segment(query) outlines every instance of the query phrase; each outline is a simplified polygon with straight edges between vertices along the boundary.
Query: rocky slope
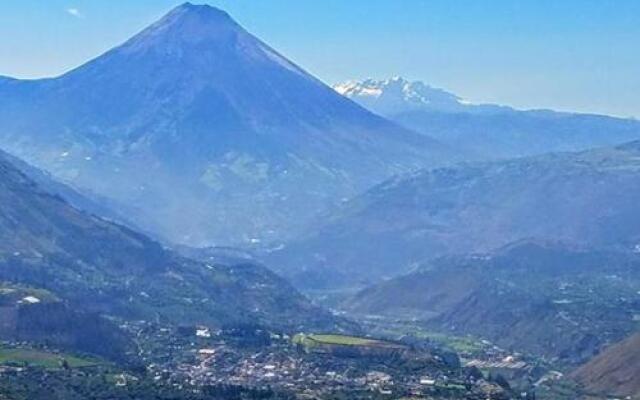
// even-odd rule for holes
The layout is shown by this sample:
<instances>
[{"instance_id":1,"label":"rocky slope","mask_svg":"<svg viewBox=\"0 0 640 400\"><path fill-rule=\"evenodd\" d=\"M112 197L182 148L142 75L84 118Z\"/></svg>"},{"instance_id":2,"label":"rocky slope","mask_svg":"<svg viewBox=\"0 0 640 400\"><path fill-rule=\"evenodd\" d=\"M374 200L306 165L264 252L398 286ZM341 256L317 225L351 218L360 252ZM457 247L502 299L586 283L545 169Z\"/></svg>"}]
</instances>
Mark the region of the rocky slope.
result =
<instances>
[{"instance_id":1,"label":"rocky slope","mask_svg":"<svg viewBox=\"0 0 640 400\"><path fill-rule=\"evenodd\" d=\"M606 348L603 352L576 371L573 375L583 386L588 392L605 397L612 396L630 398L640 398L640 334L635 334L625 340Z\"/></svg>"},{"instance_id":2,"label":"rocky slope","mask_svg":"<svg viewBox=\"0 0 640 400\"><path fill-rule=\"evenodd\" d=\"M0 81L0 146L79 189L89 190L144 229L176 242L192 245L221 245L254 243L292 235L318 210L336 203L393 174L447 160L452 154L436 141L410 131L373 114L340 95L246 31L226 13L212 7L187 4L178 7L122 45L61 76L50 79L26 81L8 79Z\"/></svg>"}]
</instances>

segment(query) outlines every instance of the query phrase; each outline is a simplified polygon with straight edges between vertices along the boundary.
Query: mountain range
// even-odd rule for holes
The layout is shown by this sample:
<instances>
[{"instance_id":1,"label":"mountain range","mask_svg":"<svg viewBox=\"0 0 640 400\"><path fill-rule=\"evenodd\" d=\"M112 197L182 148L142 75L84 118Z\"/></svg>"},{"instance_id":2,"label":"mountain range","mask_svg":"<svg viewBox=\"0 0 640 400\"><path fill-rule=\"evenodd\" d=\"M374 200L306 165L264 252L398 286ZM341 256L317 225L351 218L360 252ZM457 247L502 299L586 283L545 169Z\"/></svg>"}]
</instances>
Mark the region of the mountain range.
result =
<instances>
[{"instance_id":1,"label":"mountain range","mask_svg":"<svg viewBox=\"0 0 640 400\"><path fill-rule=\"evenodd\" d=\"M640 122L632 119L545 110L522 110L494 104L474 104L450 92L400 78L348 82L329 87L240 26L224 10L185 3L121 45L60 76L30 81L0 76L0 149L0 195L0 339L95 355L120 363L137 354L129 324L145 325L151 335L171 329L197 337L196 326L226 328L242 337L244 328L265 338L271 333L358 331L358 325L314 304L298 290L324 294L345 315L369 321L392 321L401 326L488 340L512 353L570 368L585 363L573 376L587 391L622 396L638 395L637 361L640 279ZM448 376L420 377L436 390L450 390ZM323 334L346 342L380 342L372 339ZM483 371L469 371L475 376L461 387L484 380ZM291 361L288 340L274 334L287 348L284 354ZM408 364L406 373L421 371Z\"/></svg>"},{"instance_id":2,"label":"mountain range","mask_svg":"<svg viewBox=\"0 0 640 400\"><path fill-rule=\"evenodd\" d=\"M519 240L530 239L560 241L581 246L635 248L640 242L640 223L637 205L640 201L640 141L617 146L572 153L557 153L503 161L464 163L449 167L423 170L391 179L346 202L338 209L324 216L322 225L270 255L270 260L302 287L363 285L406 272L428 259L444 255L481 253L495 250Z\"/></svg>"},{"instance_id":3,"label":"mountain range","mask_svg":"<svg viewBox=\"0 0 640 400\"><path fill-rule=\"evenodd\" d=\"M434 138L465 154L468 159L488 159L518 157L558 151L577 151L600 146L614 145L640 138L640 122L633 119L617 118L601 115L560 112L549 110L519 110L506 106L491 104L475 104L447 91L432 87L420 81L409 81L399 77L385 80L375 80L351 81L334 85L336 91L357 102L370 110L403 126Z\"/></svg>"},{"instance_id":4,"label":"mountain range","mask_svg":"<svg viewBox=\"0 0 640 400\"><path fill-rule=\"evenodd\" d=\"M457 153L430 138L403 128L362 108L331 89L242 28L227 13L212 7L186 3L116 48L57 78L30 80L0 79L0 147L94 198L105 199L111 209L157 237L177 243L193 245L245 244L292 236L317 210L332 206L391 175L447 161Z\"/></svg>"}]
</instances>

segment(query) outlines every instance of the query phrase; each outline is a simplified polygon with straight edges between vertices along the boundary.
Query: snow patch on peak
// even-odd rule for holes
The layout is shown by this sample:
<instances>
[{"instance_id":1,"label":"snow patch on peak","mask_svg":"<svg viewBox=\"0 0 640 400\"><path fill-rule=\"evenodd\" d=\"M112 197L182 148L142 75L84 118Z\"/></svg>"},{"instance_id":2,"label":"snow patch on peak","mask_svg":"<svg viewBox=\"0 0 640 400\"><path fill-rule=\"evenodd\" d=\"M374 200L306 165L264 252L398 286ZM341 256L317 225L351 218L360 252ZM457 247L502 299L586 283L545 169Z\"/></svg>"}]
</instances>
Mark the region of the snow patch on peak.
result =
<instances>
[{"instance_id":1,"label":"snow patch on peak","mask_svg":"<svg viewBox=\"0 0 640 400\"><path fill-rule=\"evenodd\" d=\"M425 109L434 110L456 111L464 107L468 102L453 94L441 89L432 87L420 81L410 81L398 76L383 80L366 79L361 81L349 81L334 85L334 90L341 94L382 115L391 115L402 112Z\"/></svg>"},{"instance_id":2,"label":"snow patch on peak","mask_svg":"<svg viewBox=\"0 0 640 400\"><path fill-rule=\"evenodd\" d=\"M367 85L357 81L348 81L341 84L334 85L333 87L336 91L342 95L349 97L358 96L366 96L379 97L383 92L381 88L376 87L372 85Z\"/></svg>"}]
</instances>

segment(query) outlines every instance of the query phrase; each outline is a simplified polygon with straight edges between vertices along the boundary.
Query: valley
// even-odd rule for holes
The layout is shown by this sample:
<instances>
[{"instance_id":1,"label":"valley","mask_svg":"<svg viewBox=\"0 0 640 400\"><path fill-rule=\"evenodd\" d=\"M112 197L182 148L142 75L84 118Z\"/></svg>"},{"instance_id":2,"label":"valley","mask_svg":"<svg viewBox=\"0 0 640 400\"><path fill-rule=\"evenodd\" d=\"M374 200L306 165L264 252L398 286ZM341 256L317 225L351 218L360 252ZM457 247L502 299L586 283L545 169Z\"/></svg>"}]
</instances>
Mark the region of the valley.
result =
<instances>
[{"instance_id":1,"label":"valley","mask_svg":"<svg viewBox=\"0 0 640 400\"><path fill-rule=\"evenodd\" d=\"M579 365L589 360L606 346L619 341L634 333L639 328L640 284L637 274L639 260L635 254L602 253L572 251L560 246L523 243L509 248L492 256L454 260L446 259L435 261L421 270L361 291L344 305L347 309L367 315L380 315L397 320L413 321L440 332L461 335L469 334L492 341L502 347L544 358L558 365ZM536 280L529 279L535 272Z\"/></svg>"},{"instance_id":2,"label":"valley","mask_svg":"<svg viewBox=\"0 0 640 400\"><path fill-rule=\"evenodd\" d=\"M140 346L138 352L140 359L147 367L144 371L133 369L123 371L114 366L78 362L74 357L46 356L56 361L45 363L23 355L21 363L9 362L4 370L0 370L0 377L37 375L44 367L52 372L63 369L61 360L70 360L64 369L83 373L90 377L108 375L116 382L110 393L116 393L124 387L134 389L143 382L153 382L157 389L169 393L173 390L185 391L198 398L217 388L234 387L241 391L277 394L292 399L296 393L325 398L344 396L351 398L392 398L396 396L444 396L448 398L482 399L489 393L499 398L509 398L508 389L474 371L461 367L455 353L446 352L426 342L421 345L333 335L329 338L353 349L359 347L358 354L333 349L320 351L303 348L288 335L275 334L252 326L214 331L201 328L183 328L158 327L148 323L127 324L125 329L134 333ZM395 352L369 352L366 347L377 346L393 347ZM15 354L47 354L26 350L13 350ZM10 384L0 378L0 388L11 388ZM34 393L38 388L28 388L21 393Z\"/></svg>"},{"instance_id":3,"label":"valley","mask_svg":"<svg viewBox=\"0 0 640 400\"><path fill-rule=\"evenodd\" d=\"M0 400L581 400L640 399L640 123L637 119L592 113L519 108L491 102L473 102L442 88L402 78L355 80L329 85L310 72L329 60L339 83L355 58L383 76L397 60L371 60L348 40L368 18L350 18L347 25L309 40L306 30L318 29L322 15L292 16L297 5L270 20L270 7L228 4L250 28L287 51L303 60L324 59L306 71L235 20L228 12L210 5L181 4L168 11L155 2L113 2L100 25L88 4L61 10L76 23L78 43L109 25L98 55L46 77L0 78ZM43 41L54 40L61 57L75 52L75 41L37 31L39 24L25 23ZM415 33L410 26L382 31L375 27L376 34ZM496 91L509 80L511 71L493 79ZM477 59L458 73L471 81ZM401 7L397 9L375 23L393 24ZM377 2L357 10L374 13L388 2ZM330 54L342 46L349 47L349 57ZM386 47L369 36L361 45ZM118 28L135 20L135 34ZM330 38L331 48L316 42L319 37ZM596 99L607 104L615 99L609 94ZM301 20L306 32L291 32ZM435 67L424 60L424 75ZM273 27L292 30L273 34ZM527 89L518 83L510 92ZM451 43L433 36L433 43ZM335 7L354 7L349 1Z\"/></svg>"}]
</instances>

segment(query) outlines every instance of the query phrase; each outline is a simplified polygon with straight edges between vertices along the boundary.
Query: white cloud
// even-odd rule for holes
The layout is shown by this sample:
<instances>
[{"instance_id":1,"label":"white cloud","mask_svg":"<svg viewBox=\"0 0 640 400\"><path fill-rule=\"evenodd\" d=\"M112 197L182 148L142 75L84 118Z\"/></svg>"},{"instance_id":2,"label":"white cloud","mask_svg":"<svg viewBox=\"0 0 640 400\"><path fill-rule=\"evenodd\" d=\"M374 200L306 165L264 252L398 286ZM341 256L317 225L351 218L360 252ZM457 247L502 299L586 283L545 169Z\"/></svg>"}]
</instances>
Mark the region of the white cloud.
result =
<instances>
[{"instance_id":1,"label":"white cloud","mask_svg":"<svg viewBox=\"0 0 640 400\"><path fill-rule=\"evenodd\" d=\"M77 18L82 18L83 16L79 9L75 8L69 8L65 11L69 14Z\"/></svg>"}]
</instances>

